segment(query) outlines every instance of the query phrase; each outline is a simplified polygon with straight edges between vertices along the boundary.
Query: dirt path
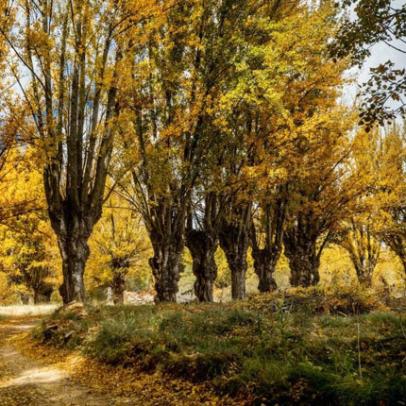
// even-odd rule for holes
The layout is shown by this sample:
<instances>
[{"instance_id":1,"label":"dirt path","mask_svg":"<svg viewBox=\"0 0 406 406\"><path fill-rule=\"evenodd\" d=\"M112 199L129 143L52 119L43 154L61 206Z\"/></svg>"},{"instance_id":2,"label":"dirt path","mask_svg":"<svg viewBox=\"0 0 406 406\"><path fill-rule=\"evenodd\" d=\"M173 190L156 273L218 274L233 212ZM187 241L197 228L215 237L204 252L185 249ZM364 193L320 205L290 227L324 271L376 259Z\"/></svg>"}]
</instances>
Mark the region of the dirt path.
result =
<instances>
[{"instance_id":1,"label":"dirt path","mask_svg":"<svg viewBox=\"0 0 406 406\"><path fill-rule=\"evenodd\" d=\"M52 365L43 365L19 353L13 346L8 343L8 339L33 327L39 319L26 319L24 320L14 320L0 321L0 406L12 405L31 406L63 406L67 405L94 406L136 404L136 402L123 399L111 398L107 393L97 393L86 387L73 382L65 371Z\"/></svg>"},{"instance_id":2,"label":"dirt path","mask_svg":"<svg viewBox=\"0 0 406 406\"><path fill-rule=\"evenodd\" d=\"M118 406L130 405L153 406L202 406L206 405L227 406L240 406L246 403L223 396L219 397L210 391L207 387L190 382L165 376L158 371L151 373L142 373L136 370L109 367L83 357L78 359L73 353L73 359L56 357L42 353L35 354L35 348L25 348L21 333L28 332L41 320L39 316L31 316L24 319L12 319L0 320L0 406Z\"/></svg>"}]
</instances>

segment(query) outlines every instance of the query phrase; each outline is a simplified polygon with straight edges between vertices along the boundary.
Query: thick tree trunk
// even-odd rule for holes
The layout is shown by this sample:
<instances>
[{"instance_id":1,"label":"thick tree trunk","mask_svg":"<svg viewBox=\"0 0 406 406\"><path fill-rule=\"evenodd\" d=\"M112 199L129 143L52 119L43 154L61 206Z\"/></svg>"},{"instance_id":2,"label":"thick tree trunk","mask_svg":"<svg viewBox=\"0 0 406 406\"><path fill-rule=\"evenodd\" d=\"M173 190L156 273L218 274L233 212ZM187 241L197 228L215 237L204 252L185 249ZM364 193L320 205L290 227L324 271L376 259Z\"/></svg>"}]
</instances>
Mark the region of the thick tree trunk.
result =
<instances>
[{"instance_id":1,"label":"thick tree trunk","mask_svg":"<svg viewBox=\"0 0 406 406\"><path fill-rule=\"evenodd\" d=\"M297 287L297 286L306 287L313 286L317 284L319 280L319 270L318 272L319 265L318 261L314 261L307 255L299 255L288 256L290 266L291 270L291 276L290 281L291 285Z\"/></svg>"},{"instance_id":2,"label":"thick tree trunk","mask_svg":"<svg viewBox=\"0 0 406 406\"><path fill-rule=\"evenodd\" d=\"M371 287L373 273L378 261L380 253L380 243L375 238L372 232L369 224L363 224L352 219L348 226L344 228L340 242L343 248L346 249L353 264L360 284L367 288Z\"/></svg>"},{"instance_id":3,"label":"thick tree trunk","mask_svg":"<svg viewBox=\"0 0 406 406\"><path fill-rule=\"evenodd\" d=\"M204 231L192 230L187 234L186 244L190 251L193 261L193 272L196 278L194 286L194 291L197 298L200 302L213 302L213 290L214 282L217 276L217 266L215 260L215 254L217 247L217 240Z\"/></svg>"},{"instance_id":4,"label":"thick tree trunk","mask_svg":"<svg viewBox=\"0 0 406 406\"><path fill-rule=\"evenodd\" d=\"M307 287L316 285L319 281L319 272L320 260L317 254L317 250L316 243L311 241L307 241L299 245L289 246L289 244L285 244L285 254L287 257L289 262L291 273L290 284L296 287L298 286Z\"/></svg>"},{"instance_id":5,"label":"thick tree trunk","mask_svg":"<svg viewBox=\"0 0 406 406\"><path fill-rule=\"evenodd\" d=\"M67 304L73 301L84 302L85 298L84 276L85 266L90 253L86 237L75 235L73 235L68 238L58 238L59 246L62 258L63 270L63 282L59 289L64 304Z\"/></svg>"},{"instance_id":6,"label":"thick tree trunk","mask_svg":"<svg viewBox=\"0 0 406 406\"><path fill-rule=\"evenodd\" d=\"M122 273L115 271L113 275L112 286L113 299L113 303L116 305L123 304L124 302L125 279L125 277Z\"/></svg>"},{"instance_id":7,"label":"thick tree trunk","mask_svg":"<svg viewBox=\"0 0 406 406\"><path fill-rule=\"evenodd\" d=\"M291 286L295 286L307 287L317 285L320 279L319 275L320 259L321 254L328 240L328 235L318 248L317 243L321 234L317 218L311 213L305 214L300 214L285 231L283 239L285 250L285 255L288 259L291 272L290 282Z\"/></svg>"},{"instance_id":8,"label":"thick tree trunk","mask_svg":"<svg viewBox=\"0 0 406 406\"><path fill-rule=\"evenodd\" d=\"M180 274L183 269L181 259L182 251L178 249L177 244L159 244L159 242L152 242L154 252L154 256L150 258L149 263L151 267L155 281L155 287L156 293L155 302L176 302L176 295L178 291L178 283L180 278Z\"/></svg>"},{"instance_id":9,"label":"thick tree trunk","mask_svg":"<svg viewBox=\"0 0 406 406\"><path fill-rule=\"evenodd\" d=\"M277 259L274 255L267 250L264 249L252 250L252 254L254 261L254 268L255 272L259 279L258 290L263 293L272 291L276 289L277 285L273 277L276 265Z\"/></svg>"},{"instance_id":10,"label":"thick tree trunk","mask_svg":"<svg viewBox=\"0 0 406 406\"><path fill-rule=\"evenodd\" d=\"M258 290L263 293L272 291L276 289L277 285L273 277L274 272L282 251L282 245L287 209L287 199L286 195L287 189L287 185L281 185L273 192L278 194L277 198L262 201L259 206L260 211L256 213L256 218L252 217L250 235L252 251L252 255L254 262L254 269L259 279ZM262 235L263 245L261 248L259 241L258 235Z\"/></svg>"},{"instance_id":11,"label":"thick tree trunk","mask_svg":"<svg viewBox=\"0 0 406 406\"><path fill-rule=\"evenodd\" d=\"M246 285L245 280L247 268L247 255L249 243L248 229L242 230L232 225L228 224L228 225L223 226L219 236L220 244L226 256L231 273L231 281L232 299L236 300L245 298L246 294Z\"/></svg>"},{"instance_id":12,"label":"thick tree trunk","mask_svg":"<svg viewBox=\"0 0 406 406\"><path fill-rule=\"evenodd\" d=\"M246 280L247 263L245 259L239 257L234 260L229 262L231 270L231 295L233 300L244 299L246 295Z\"/></svg>"}]
</instances>

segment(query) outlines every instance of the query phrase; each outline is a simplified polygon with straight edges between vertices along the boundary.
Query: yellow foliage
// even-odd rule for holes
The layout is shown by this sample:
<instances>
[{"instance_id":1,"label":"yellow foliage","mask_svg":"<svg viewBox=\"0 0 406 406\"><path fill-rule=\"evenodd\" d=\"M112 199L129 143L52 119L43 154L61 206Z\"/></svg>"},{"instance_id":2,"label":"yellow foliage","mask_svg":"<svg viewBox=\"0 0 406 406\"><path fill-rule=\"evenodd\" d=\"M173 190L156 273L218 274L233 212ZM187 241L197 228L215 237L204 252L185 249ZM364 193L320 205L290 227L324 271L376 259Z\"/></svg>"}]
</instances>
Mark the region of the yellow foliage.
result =
<instances>
[{"instance_id":1,"label":"yellow foliage","mask_svg":"<svg viewBox=\"0 0 406 406\"><path fill-rule=\"evenodd\" d=\"M104 210L102 218L96 226L93 234L89 242L91 252L86 269L86 283L89 290L100 288L111 287L115 276L122 275L126 280L127 288L133 290L149 288L151 284L151 274L148 262L151 252L148 236L139 216L127 204L115 194L108 202L107 206Z\"/></svg>"}]
</instances>

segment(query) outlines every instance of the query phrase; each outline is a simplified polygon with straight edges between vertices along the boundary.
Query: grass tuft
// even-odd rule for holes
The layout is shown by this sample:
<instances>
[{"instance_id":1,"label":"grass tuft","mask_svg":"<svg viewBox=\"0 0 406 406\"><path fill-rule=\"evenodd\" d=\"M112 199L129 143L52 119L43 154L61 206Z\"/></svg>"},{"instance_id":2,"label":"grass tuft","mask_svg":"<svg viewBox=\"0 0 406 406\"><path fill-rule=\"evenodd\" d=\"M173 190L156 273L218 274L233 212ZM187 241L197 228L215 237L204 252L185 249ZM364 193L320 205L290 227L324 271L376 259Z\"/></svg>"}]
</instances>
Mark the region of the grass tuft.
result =
<instances>
[{"instance_id":1,"label":"grass tuft","mask_svg":"<svg viewBox=\"0 0 406 406\"><path fill-rule=\"evenodd\" d=\"M402 313L392 312L374 304L371 312L361 312L366 303L376 303L365 296L356 312L330 311L334 306L320 306L320 303L341 303L342 298L322 297L319 291L310 290L308 295L304 292L286 295L262 295L240 303L199 305L126 306L87 308L85 314L77 317L67 312L61 312L48 320L37 334L38 339L54 345L79 348L88 355L108 364L124 366L146 371L160 370L170 375L196 382L206 382L219 393L250 397L254 402L289 404L296 402L303 404L315 403L338 404L377 404L406 398L406 382L403 360L406 353L405 340L405 320ZM351 299L346 295L345 303L360 302L361 298Z\"/></svg>"}]
</instances>

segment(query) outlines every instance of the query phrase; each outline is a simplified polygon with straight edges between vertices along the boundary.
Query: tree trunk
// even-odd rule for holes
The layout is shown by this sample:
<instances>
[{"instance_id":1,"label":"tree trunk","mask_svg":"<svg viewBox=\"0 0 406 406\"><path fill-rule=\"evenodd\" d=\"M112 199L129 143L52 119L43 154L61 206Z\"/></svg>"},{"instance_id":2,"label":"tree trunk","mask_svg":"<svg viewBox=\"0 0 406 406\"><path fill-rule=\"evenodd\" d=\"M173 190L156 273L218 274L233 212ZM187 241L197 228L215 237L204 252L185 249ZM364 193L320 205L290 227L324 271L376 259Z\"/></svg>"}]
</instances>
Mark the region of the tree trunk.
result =
<instances>
[{"instance_id":1,"label":"tree trunk","mask_svg":"<svg viewBox=\"0 0 406 406\"><path fill-rule=\"evenodd\" d=\"M233 261L229 262L231 269L231 295L233 300L244 299L246 295L246 280L245 282L246 277L247 263L243 258L235 258L234 264Z\"/></svg>"},{"instance_id":2,"label":"tree trunk","mask_svg":"<svg viewBox=\"0 0 406 406\"><path fill-rule=\"evenodd\" d=\"M249 243L248 229L242 230L235 226L230 224L223 226L219 236L220 244L226 256L231 273L231 279L232 299L236 300L245 298L246 294L246 288L245 279L247 268L247 254Z\"/></svg>"},{"instance_id":3,"label":"tree trunk","mask_svg":"<svg viewBox=\"0 0 406 406\"><path fill-rule=\"evenodd\" d=\"M252 254L254 261L254 268L255 272L259 279L258 290L263 293L272 291L276 289L277 285L273 277L274 272L276 266L277 258L265 249L252 250Z\"/></svg>"},{"instance_id":4,"label":"tree trunk","mask_svg":"<svg viewBox=\"0 0 406 406\"><path fill-rule=\"evenodd\" d=\"M50 303L51 297L53 290L52 286L47 285L43 285L37 288L33 288L33 298L34 304L45 303Z\"/></svg>"},{"instance_id":5,"label":"tree trunk","mask_svg":"<svg viewBox=\"0 0 406 406\"><path fill-rule=\"evenodd\" d=\"M25 294L26 293L21 293L20 295L20 299L22 303L22 304L26 305L29 304L30 299L29 295Z\"/></svg>"},{"instance_id":6,"label":"tree trunk","mask_svg":"<svg viewBox=\"0 0 406 406\"><path fill-rule=\"evenodd\" d=\"M317 284L319 280L319 274L318 269L319 265L318 261L314 262L308 255L304 255L296 254L298 255L288 256L291 271L291 275L290 282L292 286L297 287L297 286L306 287L312 286Z\"/></svg>"},{"instance_id":7,"label":"tree trunk","mask_svg":"<svg viewBox=\"0 0 406 406\"><path fill-rule=\"evenodd\" d=\"M363 286L367 288L370 288L372 285L372 273L365 269L356 269L356 272L358 277L359 283Z\"/></svg>"},{"instance_id":8,"label":"tree trunk","mask_svg":"<svg viewBox=\"0 0 406 406\"><path fill-rule=\"evenodd\" d=\"M217 276L217 266L215 260L215 254L217 247L217 240L211 236L207 232L193 230L188 233L186 243L190 251L193 261L193 272L196 278L194 285L194 291L197 298L200 302L213 302L213 290L214 282Z\"/></svg>"},{"instance_id":9,"label":"tree trunk","mask_svg":"<svg viewBox=\"0 0 406 406\"><path fill-rule=\"evenodd\" d=\"M372 285L372 276L378 260L378 256L373 257L369 258L364 256L357 256L354 252L350 252L350 257L353 263L358 279L359 283L366 288L370 288Z\"/></svg>"},{"instance_id":10,"label":"tree trunk","mask_svg":"<svg viewBox=\"0 0 406 406\"><path fill-rule=\"evenodd\" d=\"M285 254L287 257L289 262L291 273L290 283L293 286L307 287L316 285L319 281L319 272L320 260L317 251L316 243L312 241L302 241L302 244L298 244L293 246L285 243Z\"/></svg>"},{"instance_id":11,"label":"tree trunk","mask_svg":"<svg viewBox=\"0 0 406 406\"><path fill-rule=\"evenodd\" d=\"M64 304L67 304L73 301L84 302L85 298L84 277L85 265L90 253L87 241L87 237L76 235L72 235L67 238L65 238L58 236L58 241L61 254L63 267L63 282L59 289Z\"/></svg>"},{"instance_id":12,"label":"tree trunk","mask_svg":"<svg viewBox=\"0 0 406 406\"><path fill-rule=\"evenodd\" d=\"M113 297L113 302L115 305L119 305L124 303L125 278L123 274L119 272L115 271L113 271L112 289Z\"/></svg>"},{"instance_id":13,"label":"tree trunk","mask_svg":"<svg viewBox=\"0 0 406 406\"><path fill-rule=\"evenodd\" d=\"M151 267L155 281L155 286L156 294L155 301L156 303L163 302L176 302L176 295L178 291L178 284L183 266L181 262L182 251L178 249L177 244L168 244L156 242L151 238L154 252L154 256L150 258L149 263Z\"/></svg>"}]
</instances>

